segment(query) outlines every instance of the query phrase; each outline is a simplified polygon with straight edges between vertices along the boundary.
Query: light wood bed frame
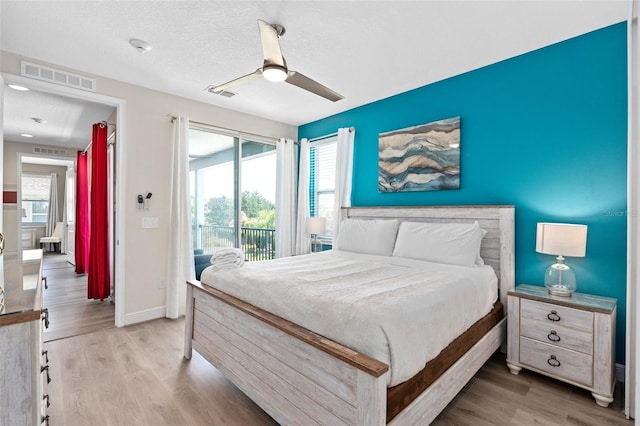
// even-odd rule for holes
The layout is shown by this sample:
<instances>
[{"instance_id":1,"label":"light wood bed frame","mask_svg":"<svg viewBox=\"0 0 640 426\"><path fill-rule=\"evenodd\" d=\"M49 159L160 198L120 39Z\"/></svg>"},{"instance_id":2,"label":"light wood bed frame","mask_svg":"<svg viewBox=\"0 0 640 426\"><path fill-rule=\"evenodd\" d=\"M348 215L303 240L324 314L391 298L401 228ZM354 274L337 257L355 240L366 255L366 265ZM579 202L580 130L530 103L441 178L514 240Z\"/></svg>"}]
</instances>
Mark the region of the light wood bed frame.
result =
<instances>
[{"instance_id":1,"label":"light wood bed frame","mask_svg":"<svg viewBox=\"0 0 640 426\"><path fill-rule=\"evenodd\" d=\"M357 352L281 318L196 281L188 281L184 357L190 360L193 348L197 351L278 422L282 424L382 425L386 423L386 390L388 365ZM355 207L342 209L342 217L361 218L397 218L402 221L445 222L469 222L477 220L482 228L488 231L482 242L481 257L494 268L499 279L499 297L505 309L505 318L483 337L428 388L391 420L390 425L428 424L438 415L506 339L507 292L514 288L514 206L448 206L444 207Z\"/></svg>"}]
</instances>

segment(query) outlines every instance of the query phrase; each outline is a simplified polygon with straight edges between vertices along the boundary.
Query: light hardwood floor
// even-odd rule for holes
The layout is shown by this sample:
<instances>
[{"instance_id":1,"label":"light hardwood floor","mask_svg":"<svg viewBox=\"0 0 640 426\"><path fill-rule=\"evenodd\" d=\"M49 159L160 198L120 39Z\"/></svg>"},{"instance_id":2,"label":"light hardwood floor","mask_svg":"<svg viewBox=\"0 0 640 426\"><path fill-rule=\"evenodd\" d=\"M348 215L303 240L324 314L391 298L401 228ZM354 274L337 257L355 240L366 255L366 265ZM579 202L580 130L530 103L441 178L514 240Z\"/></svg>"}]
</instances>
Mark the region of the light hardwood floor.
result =
<instances>
[{"instance_id":1,"label":"light hardwood floor","mask_svg":"<svg viewBox=\"0 0 640 426\"><path fill-rule=\"evenodd\" d=\"M49 310L50 327L44 330L44 342L115 327L115 305L107 300L102 302L87 299L87 274L77 275L75 271L75 267L66 261L66 255L49 252L45 252L43 260L43 276L47 277L48 289L43 290L43 306Z\"/></svg>"},{"instance_id":2,"label":"light hardwood floor","mask_svg":"<svg viewBox=\"0 0 640 426\"><path fill-rule=\"evenodd\" d=\"M228 381L213 367L196 353L190 361L182 359L184 320L161 319L123 328L114 328L45 343L50 359L52 381L47 390L51 398L51 425L242 425L276 425L273 420ZM613 405L606 409L597 406L589 392L523 370L517 377L509 373L503 355L496 354L480 371L436 420L433 425L467 425L471 426L494 425L632 425L620 411L623 404L619 384Z\"/></svg>"}]
</instances>

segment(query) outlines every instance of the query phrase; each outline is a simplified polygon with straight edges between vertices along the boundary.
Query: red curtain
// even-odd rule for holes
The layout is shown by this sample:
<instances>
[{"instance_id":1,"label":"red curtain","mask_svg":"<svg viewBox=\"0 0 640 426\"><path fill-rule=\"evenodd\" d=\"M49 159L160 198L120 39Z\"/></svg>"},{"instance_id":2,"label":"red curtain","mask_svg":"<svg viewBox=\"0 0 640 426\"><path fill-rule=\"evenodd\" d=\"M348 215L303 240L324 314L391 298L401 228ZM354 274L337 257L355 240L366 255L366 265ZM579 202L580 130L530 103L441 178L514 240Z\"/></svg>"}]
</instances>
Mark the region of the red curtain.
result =
<instances>
[{"instance_id":1,"label":"red curtain","mask_svg":"<svg viewBox=\"0 0 640 426\"><path fill-rule=\"evenodd\" d=\"M89 225L90 221L89 210L88 176L87 157L83 152L78 151L77 155L76 172L76 213L75 222L76 226L75 233L75 259L76 273L83 274L88 271L89 257L89 233L90 229Z\"/></svg>"},{"instance_id":2,"label":"red curtain","mask_svg":"<svg viewBox=\"0 0 640 426\"><path fill-rule=\"evenodd\" d=\"M91 152L91 192L90 196L91 206L89 263L88 276L88 299L104 299L110 296L110 273L109 268L110 262L109 251L108 196L108 171L107 148L107 126L100 123L93 125L93 134Z\"/></svg>"}]
</instances>

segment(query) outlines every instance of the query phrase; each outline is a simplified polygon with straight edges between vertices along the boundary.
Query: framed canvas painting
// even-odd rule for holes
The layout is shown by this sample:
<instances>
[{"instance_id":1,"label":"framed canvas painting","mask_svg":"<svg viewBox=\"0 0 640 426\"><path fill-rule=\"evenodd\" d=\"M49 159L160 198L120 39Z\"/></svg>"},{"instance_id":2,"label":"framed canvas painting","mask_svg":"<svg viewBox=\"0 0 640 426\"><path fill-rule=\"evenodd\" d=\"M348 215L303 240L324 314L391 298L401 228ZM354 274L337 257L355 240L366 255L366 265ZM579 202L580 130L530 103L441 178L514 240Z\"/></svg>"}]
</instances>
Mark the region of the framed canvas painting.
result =
<instances>
[{"instance_id":1,"label":"framed canvas painting","mask_svg":"<svg viewBox=\"0 0 640 426\"><path fill-rule=\"evenodd\" d=\"M427 191L453 189L459 189L460 185L460 116L379 134L379 162L378 185L380 192Z\"/></svg>"}]
</instances>

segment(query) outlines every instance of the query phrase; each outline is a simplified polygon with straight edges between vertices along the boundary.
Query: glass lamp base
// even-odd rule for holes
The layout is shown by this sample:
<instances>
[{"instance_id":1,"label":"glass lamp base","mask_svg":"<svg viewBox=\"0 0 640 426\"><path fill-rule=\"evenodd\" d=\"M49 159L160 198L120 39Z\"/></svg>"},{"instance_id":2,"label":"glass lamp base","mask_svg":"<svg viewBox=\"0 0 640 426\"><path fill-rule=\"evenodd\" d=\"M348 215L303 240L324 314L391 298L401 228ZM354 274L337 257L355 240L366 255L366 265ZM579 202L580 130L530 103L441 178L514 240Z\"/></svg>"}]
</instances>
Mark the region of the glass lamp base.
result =
<instances>
[{"instance_id":1,"label":"glass lamp base","mask_svg":"<svg viewBox=\"0 0 640 426\"><path fill-rule=\"evenodd\" d=\"M321 252L323 249L323 245L321 241L316 238L313 238L311 242L311 252L314 253Z\"/></svg>"},{"instance_id":2,"label":"glass lamp base","mask_svg":"<svg viewBox=\"0 0 640 426\"><path fill-rule=\"evenodd\" d=\"M570 267L563 263L556 263L549 266L546 270L544 283L546 287L551 295L569 297L576 289L576 283L575 272Z\"/></svg>"},{"instance_id":3,"label":"glass lamp base","mask_svg":"<svg viewBox=\"0 0 640 426\"><path fill-rule=\"evenodd\" d=\"M545 284L549 292L549 294L557 296L570 297L574 291L567 288L563 286L555 285L557 286L549 286Z\"/></svg>"}]
</instances>

